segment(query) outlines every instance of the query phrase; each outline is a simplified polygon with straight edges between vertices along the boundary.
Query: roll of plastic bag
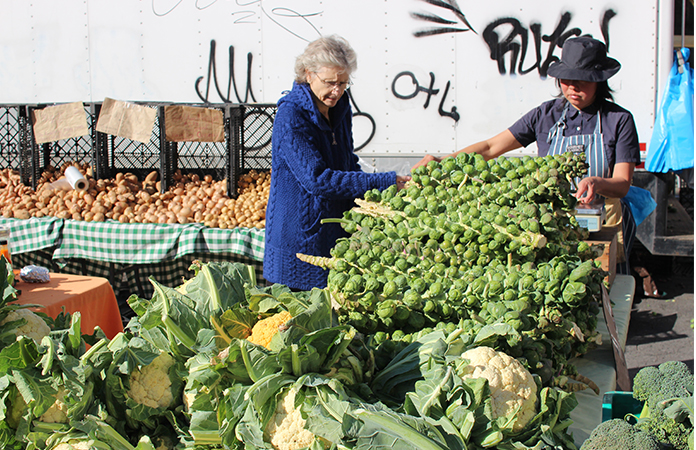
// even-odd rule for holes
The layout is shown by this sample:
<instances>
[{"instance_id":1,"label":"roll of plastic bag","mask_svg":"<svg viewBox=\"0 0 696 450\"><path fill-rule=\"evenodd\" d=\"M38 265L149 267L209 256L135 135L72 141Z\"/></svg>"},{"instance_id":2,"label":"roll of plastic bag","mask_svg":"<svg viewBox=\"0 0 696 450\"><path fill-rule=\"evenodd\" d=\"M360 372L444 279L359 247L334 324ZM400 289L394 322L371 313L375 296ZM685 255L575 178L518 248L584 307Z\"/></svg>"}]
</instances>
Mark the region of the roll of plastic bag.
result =
<instances>
[{"instance_id":1,"label":"roll of plastic bag","mask_svg":"<svg viewBox=\"0 0 696 450\"><path fill-rule=\"evenodd\" d=\"M65 177L62 177L49 185L54 189L71 190L85 191L89 186L89 184L77 167L73 166L69 166L65 172Z\"/></svg>"}]
</instances>

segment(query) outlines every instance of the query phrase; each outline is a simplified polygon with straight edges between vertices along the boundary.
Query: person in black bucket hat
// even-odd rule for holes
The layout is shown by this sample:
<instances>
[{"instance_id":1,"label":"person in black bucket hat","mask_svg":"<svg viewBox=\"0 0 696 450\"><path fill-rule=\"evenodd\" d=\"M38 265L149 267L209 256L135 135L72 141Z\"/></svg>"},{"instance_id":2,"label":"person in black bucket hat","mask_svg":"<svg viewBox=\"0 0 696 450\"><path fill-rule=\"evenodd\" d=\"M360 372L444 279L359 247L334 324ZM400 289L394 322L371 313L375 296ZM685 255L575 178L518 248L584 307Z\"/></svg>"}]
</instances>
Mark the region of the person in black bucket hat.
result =
<instances>
[{"instance_id":1,"label":"person in black bucket hat","mask_svg":"<svg viewBox=\"0 0 696 450\"><path fill-rule=\"evenodd\" d=\"M635 234L635 223L628 204L620 200L627 194L631 185L635 165L641 162L638 136L633 117L630 112L613 102L612 91L607 81L621 69L620 63L607 55L606 44L587 35L568 39L563 43L561 59L552 63L547 72L549 76L554 77L560 92L557 98L543 103L530 111L506 130L486 140L475 143L444 157L454 156L461 152L481 154L488 160L536 142L539 156L563 153L569 151L585 153L589 164L589 175L578 182L576 196L582 202L587 203L604 197L606 211L605 225L617 225L620 245L617 250L617 273L630 274L628 258ZM442 158L426 155L414 168Z\"/></svg>"}]
</instances>

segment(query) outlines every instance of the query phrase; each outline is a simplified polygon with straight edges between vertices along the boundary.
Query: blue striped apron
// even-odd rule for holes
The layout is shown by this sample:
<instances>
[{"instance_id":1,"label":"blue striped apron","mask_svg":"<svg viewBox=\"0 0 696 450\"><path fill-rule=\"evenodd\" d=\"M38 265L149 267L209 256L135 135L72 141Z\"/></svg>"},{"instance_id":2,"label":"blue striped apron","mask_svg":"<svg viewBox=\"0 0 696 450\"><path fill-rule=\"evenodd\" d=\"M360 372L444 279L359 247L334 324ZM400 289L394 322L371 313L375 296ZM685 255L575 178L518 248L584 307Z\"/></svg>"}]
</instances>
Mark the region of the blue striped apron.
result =
<instances>
[{"instance_id":1,"label":"blue striped apron","mask_svg":"<svg viewBox=\"0 0 696 450\"><path fill-rule=\"evenodd\" d=\"M546 142L550 143L549 154L554 155L572 151L576 153L585 152L589 167L587 176L595 176L608 179L611 175L611 169L605 152L602 134L601 121L601 107L597 113L597 119L595 128L591 134L570 136L565 136L564 131L567 127L566 120L567 113L571 105L567 101L560 118L551 128ZM621 208L620 199L605 198L605 204L606 214L605 225L611 226L621 224L617 237L619 245L617 250L617 263L625 263L625 267L618 268L619 273L624 273L627 266L626 257L629 253L633 235L635 235L635 225L631 234L625 226L631 226L632 216L627 220L622 219L622 209L626 212L629 208ZM624 236L630 237L625 242Z\"/></svg>"},{"instance_id":2,"label":"blue striped apron","mask_svg":"<svg viewBox=\"0 0 696 450\"><path fill-rule=\"evenodd\" d=\"M597 113L597 122L594 130L592 134L583 135L565 136L564 131L567 127L566 122L566 117L571 103L566 102L565 106L560 119L553 125L549 131L547 142L550 143L549 154L554 155L572 151L576 153L585 152L586 156L586 160L589 165L588 176L594 176L606 178L611 176L611 169L605 153L601 125L601 109Z\"/></svg>"}]
</instances>

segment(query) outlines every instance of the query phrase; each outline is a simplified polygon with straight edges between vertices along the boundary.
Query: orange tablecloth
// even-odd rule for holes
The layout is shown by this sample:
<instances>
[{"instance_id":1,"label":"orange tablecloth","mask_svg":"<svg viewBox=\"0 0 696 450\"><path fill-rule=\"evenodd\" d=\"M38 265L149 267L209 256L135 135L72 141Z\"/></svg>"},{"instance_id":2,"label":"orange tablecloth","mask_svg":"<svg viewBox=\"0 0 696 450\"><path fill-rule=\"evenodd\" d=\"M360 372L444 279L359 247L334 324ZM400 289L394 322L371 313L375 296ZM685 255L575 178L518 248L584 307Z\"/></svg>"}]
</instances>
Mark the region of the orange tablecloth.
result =
<instances>
[{"instance_id":1,"label":"orange tablecloth","mask_svg":"<svg viewBox=\"0 0 696 450\"><path fill-rule=\"evenodd\" d=\"M68 274L50 273L50 281L46 283L28 283L20 281L15 287L22 292L16 303L23 304L39 304L45 307L36 309L54 318L61 312L64 305L66 312L72 313L79 311L82 317L81 324L82 333L91 334L96 326L100 326L108 338L112 338L119 332L123 331L122 321L117 301L113 290L107 279L99 277L90 277Z\"/></svg>"}]
</instances>

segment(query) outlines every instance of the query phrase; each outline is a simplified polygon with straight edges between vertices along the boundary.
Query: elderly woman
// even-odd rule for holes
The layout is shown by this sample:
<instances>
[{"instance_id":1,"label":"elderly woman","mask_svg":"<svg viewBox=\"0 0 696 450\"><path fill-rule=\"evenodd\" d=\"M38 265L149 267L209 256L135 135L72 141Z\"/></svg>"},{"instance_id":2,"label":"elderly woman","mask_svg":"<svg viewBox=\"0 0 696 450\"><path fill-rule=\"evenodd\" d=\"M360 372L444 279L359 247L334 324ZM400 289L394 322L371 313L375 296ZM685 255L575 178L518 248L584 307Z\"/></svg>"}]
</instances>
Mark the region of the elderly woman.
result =
<instances>
[{"instance_id":1,"label":"elderly woman","mask_svg":"<svg viewBox=\"0 0 696 450\"><path fill-rule=\"evenodd\" d=\"M576 196L584 203L592 201L596 195L604 197L607 210L605 225L623 225L623 233L619 227L619 239L624 245L619 247L617 258L617 273L630 274L627 259L635 232L635 224L629 206L620 201L628 192L631 185L635 165L640 162L639 142L636 127L631 113L614 102L607 80L620 70L620 62L607 56L606 46L602 42L585 36L566 40L563 45L561 60L551 64L548 69L548 75L555 78L560 94L556 99L545 102L530 111L507 129L488 139L471 145L448 156L462 152L482 154L487 160L536 142L539 156L558 154L569 151L585 153L590 167L588 176L579 182ZM427 155L415 167L439 158Z\"/></svg>"},{"instance_id":2,"label":"elderly woman","mask_svg":"<svg viewBox=\"0 0 696 450\"><path fill-rule=\"evenodd\" d=\"M373 188L382 190L396 183L399 189L409 177L397 177L396 172L366 173L360 169L354 150L352 134L352 114L348 96L344 94L357 65L355 52L345 40L337 36L321 37L308 45L295 62L295 79L292 90L279 100L272 136L272 177L270 195L267 207L264 264L264 276L268 282L284 284L296 290L309 290L315 287L324 288L327 280L328 271L301 261L296 257L297 253L319 256L328 256L337 239L346 235L339 224L322 224L322 219L340 217L355 204L353 200Z\"/></svg>"}]
</instances>

